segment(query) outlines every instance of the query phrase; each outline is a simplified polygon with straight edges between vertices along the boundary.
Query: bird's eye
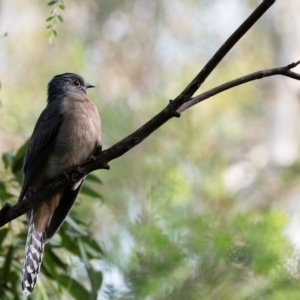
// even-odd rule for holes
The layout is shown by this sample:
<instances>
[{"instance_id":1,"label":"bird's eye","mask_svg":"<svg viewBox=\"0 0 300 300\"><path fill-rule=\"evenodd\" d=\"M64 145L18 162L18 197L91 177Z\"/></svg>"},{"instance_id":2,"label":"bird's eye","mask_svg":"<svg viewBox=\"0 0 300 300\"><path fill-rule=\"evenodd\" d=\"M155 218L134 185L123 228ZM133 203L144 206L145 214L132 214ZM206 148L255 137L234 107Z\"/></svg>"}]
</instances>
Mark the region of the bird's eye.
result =
<instances>
[{"instance_id":1,"label":"bird's eye","mask_svg":"<svg viewBox=\"0 0 300 300\"><path fill-rule=\"evenodd\" d=\"M75 87L80 87L81 85L80 81L78 79L74 79L73 82L72 82Z\"/></svg>"}]
</instances>

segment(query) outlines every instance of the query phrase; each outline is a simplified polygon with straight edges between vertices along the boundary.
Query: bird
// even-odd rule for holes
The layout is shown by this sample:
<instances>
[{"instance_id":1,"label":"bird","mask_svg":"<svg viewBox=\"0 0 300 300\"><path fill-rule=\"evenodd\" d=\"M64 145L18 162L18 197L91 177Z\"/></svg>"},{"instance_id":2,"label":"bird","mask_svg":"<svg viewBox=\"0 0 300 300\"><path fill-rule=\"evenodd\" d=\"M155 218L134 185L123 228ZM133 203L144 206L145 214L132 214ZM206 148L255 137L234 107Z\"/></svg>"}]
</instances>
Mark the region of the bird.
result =
<instances>
[{"instance_id":1,"label":"bird","mask_svg":"<svg viewBox=\"0 0 300 300\"><path fill-rule=\"evenodd\" d=\"M81 76L74 73L64 73L53 77L48 84L47 93L47 104L38 119L29 142L23 165L23 183L18 202L27 198L41 190L62 174L72 167L86 160L101 148L101 121L96 105L87 97L87 89L95 86L86 82ZM25 295L29 295L33 291L41 267L44 245L50 240L60 227L70 211L79 193L84 180L84 178L72 186L59 191L55 195L38 205L27 213L28 225L28 232L25 249L25 255L22 274L22 290Z\"/></svg>"}]
</instances>

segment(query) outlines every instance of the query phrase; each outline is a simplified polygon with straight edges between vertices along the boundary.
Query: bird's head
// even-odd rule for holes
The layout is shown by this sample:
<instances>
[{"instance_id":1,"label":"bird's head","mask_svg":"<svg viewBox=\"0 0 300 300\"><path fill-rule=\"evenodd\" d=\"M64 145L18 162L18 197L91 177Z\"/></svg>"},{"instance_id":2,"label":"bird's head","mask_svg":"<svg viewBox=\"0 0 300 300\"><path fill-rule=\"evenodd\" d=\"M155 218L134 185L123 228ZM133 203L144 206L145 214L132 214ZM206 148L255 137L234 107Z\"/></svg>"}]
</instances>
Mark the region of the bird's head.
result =
<instances>
[{"instance_id":1,"label":"bird's head","mask_svg":"<svg viewBox=\"0 0 300 300\"><path fill-rule=\"evenodd\" d=\"M96 87L90 83L86 83L84 79L80 75L73 73L63 73L65 74L56 75L56 76L52 78L48 85L48 102L52 95L53 96L60 95L64 95L72 93L82 93L87 94L87 89L89 88Z\"/></svg>"}]
</instances>

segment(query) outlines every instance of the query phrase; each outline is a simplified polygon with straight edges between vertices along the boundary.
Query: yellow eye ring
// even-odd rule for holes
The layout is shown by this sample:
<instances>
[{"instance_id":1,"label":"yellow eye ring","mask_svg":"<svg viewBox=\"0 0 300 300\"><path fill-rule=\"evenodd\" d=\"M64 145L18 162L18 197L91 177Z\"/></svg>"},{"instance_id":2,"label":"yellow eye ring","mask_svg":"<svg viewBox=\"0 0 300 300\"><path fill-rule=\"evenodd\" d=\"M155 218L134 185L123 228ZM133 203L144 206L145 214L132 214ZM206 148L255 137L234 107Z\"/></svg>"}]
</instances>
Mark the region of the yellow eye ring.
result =
<instances>
[{"instance_id":1,"label":"yellow eye ring","mask_svg":"<svg viewBox=\"0 0 300 300\"><path fill-rule=\"evenodd\" d=\"M81 85L80 81L78 79L74 79L72 83L75 87L80 87Z\"/></svg>"}]
</instances>

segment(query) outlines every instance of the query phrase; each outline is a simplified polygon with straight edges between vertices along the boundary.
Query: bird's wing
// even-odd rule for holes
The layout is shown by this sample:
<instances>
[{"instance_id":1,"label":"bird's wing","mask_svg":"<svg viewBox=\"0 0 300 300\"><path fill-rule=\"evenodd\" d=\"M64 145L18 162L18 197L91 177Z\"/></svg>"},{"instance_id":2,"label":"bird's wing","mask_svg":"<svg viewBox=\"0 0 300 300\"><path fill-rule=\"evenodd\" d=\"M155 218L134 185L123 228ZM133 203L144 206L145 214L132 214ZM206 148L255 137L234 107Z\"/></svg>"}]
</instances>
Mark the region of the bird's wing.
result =
<instances>
[{"instance_id":1,"label":"bird's wing","mask_svg":"<svg viewBox=\"0 0 300 300\"><path fill-rule=\"evenodd\" d=\"M60 227L72 208L79 193L81 189L84 179L81 182L77 183L75 187L73 189L68 187L64 190L59 202L59 203L55 209L47 226L44 234L45 242L48 242Z\"/></svg>"},{"instance_id":2,"label":"bird's wing","mask_svg":"<svg viewBox=\"0 0 300 300\"><path fill-rule=\"evenodd\" d=\"M60 105L55 101L49 103L45 109L40 116L35 126L24 160L24 165L23 169L24 177L23 185L18 201L22 201L33 181L43 167L52 149L55 144L57 134L63 121L63 116L60 109Z\"/></svg>"}]
</instances>

